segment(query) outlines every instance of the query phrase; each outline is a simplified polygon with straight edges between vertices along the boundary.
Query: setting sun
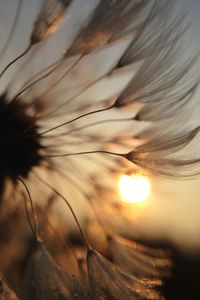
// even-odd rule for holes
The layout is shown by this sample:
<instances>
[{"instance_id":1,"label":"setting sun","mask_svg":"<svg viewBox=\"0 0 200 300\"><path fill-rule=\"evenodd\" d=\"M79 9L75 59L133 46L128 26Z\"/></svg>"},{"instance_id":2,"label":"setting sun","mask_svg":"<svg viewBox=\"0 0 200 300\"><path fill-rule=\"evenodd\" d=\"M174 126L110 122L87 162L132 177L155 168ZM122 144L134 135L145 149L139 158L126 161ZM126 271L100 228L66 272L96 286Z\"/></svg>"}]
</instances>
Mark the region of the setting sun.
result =
<instances>
[{"instance_id":1,"label":"setting sun","mask_svg":"<svg viewBox=\"0 0 200 300\"><path fill-rule=\"evenodd\" d=\"M151 186L149 181L147 177L140 175L134 175L130 176L126 175L122 175L120 178L119 183L119 189L121 197L123 202L130 203L138 203L142 202L146 200L150 194L151 190Z\"/></svg>"}]
</instances>

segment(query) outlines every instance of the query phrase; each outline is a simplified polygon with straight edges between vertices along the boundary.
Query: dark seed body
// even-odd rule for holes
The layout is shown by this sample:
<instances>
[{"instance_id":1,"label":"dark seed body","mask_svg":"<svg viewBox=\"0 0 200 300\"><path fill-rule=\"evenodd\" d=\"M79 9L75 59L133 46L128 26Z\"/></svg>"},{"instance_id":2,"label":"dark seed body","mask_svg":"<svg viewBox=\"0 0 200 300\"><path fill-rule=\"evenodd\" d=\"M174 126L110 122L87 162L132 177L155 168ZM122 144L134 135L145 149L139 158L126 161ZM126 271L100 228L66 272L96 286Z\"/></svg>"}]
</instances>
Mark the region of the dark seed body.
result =
<instances>
[{"instance_id":1,"label":"dark seed body","mask_svg":"<svg viewBox=\"0 0 200 300\"><path fill-rule=\"evenodd\" d=\"M18 176L27 177L29 172L34 166L38 166L40 163L42 158L40 154L41 146L40 141L37 135L38 128L34 119L34 117L29 116L26 109L26 105L23 104L23 100L19 99L16 101L7 102L6 96L5 94L0 97L0 144L1 142L0 150L0 167L2 180L6 178L10 178L14 181L16 181Z\"/></svg>"}]
</instances>

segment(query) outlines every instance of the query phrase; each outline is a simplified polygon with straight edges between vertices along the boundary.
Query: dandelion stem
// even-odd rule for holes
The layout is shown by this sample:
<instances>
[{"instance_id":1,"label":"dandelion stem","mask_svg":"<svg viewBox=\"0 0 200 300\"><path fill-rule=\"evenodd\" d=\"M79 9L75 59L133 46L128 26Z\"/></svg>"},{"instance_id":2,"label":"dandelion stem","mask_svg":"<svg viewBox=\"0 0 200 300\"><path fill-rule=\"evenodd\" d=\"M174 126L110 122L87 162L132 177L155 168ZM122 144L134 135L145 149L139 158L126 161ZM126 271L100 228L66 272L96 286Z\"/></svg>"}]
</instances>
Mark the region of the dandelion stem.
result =
<instances>
[{"instance_id":1,"label":"dandelion stem","mask_svg":"<svg viewBox=\"0 0 200 300\"><path fill-rule=\"evenodd\" d=\"M27 202L26 198L25 193L22 193L23 197L24 197L24 201L25 209L29 225L34 236L35 236L35 230L32 224L28 208L27 203Z\"/></svg>"},{"instance_id":2,"label":"dandelion stem","mask_svg":"<svg viewBox=\"0 0 200 300\"><path fill-rule=\"evenodd\" d=\"M125 157L126 154L113 152L108 151L104 150L92 150L94 151L89 151L77 152L62 154L58 154L47 155L44 157L53 158L63 157L76 156L80 155L95 154L99 154L97 153L104 154L112 155L116 156Z\"/></svg>"},{"instance_id":3,"label":"dandelion stem","mask_svg":"<svg viewBox=\"0 0 200 300\"><path fill-rule=\"evenodd\" d=\"M8 69L11 65L12 65L17 61L27 54L30 50L32 46L31 42L26 49L26 50L13 60L4 68L0 74L0 80L4 74Z\"/></svg>"},{"instance_id":4,"label":"dandelion stem","mask_svg":"<svg viewBox=\"0 0 200 300\"><path fill-rule=\"evenodd\" d=\"M113 108L114 107L112 104L111 106L101 109L90 112L88 112L72 119L61 124L44 131L40 133L39 132L39 136L41 136L45 134L55 130L69 124L78 120L87 116L101 112L107 111Z\"/></svg>"},{"instance_id":5,"label":"dandelion stem","mask_svg":"<svg viewBox=\"0 0 200 300\"><path fill-rule=\"evenodd\" d=\"M70 134L77 131L86 129L87 128L91 128L89 127L94 126L107 123L114 122L127 122L135 120L132 118L118 118L116 119L107 119L98 121L84 125L84 126L71 129L64 133L58 134L57 136L69 135Z\"/></svg>"},{"instance_id":6,"label":"dandelion stem","mask_svg":"<svg viewBox=\"0 0 200 300\"><path fill-rule=\"evenodd\" d=\"M47 95L61 82L64 78L65 77L69 74L74 67L80 62L84 55L81 55L70 67L54 84L51 88L44 92L45 93L40 96L43 97Z\"/></svg>"},{"instance_id":7,"label":"dandelion stem","mask_svg":"<svg viewBox=\"0 0 200 300\"><path fill-rule=\"evenodd\" d=\"M29 215L27 205L25 200L25 208L26 210L29 223L30 226L32 231L38 241L40 236L39 233L38 222L34 206L32 198L29 190L26 184L22 178L18 177L17 178L20 183L21 181L21 183L24 187L28 196L28 197L31 207L33 217L34 225L35 228L33 228L30 217Z\"/></svg>"},{"instance_id":8,"label":"dandelion stem","mask_svg":"<svg viewBox=\"0 0 200 300\"><path fill-rule=\"evenodd\" d=\"M17 8L16 10L14 19L8 36L6 41L0 53L0 58L1 60L4 55L9 45L14 33L20 12L21 6L22 8L23 0L19 0L18 3Z\"/></svg>"},{"instance_id":9,"label":"dandelion stem","mask_svg":"<svg viewBox=\"0 0 200 300\"><path fill-rule=\"evenodd\" d=\"M22 94L27 90L33 86L38 82L46 78L58 68L63 59L61 58L51 65L45 68L43 71L47 69L52 68L51 70L46 73L35 80L29 84L27 85L14 96L13 100L15 100Z\"/></svg>"},{"instance_id":10,"label":"dandelion stem","mask_svg":"<svg viewBox=\"0 0 200 300\"><path fill-rule=\"evenodd\" d=\"M68 247L70 249L78 265L78 257L75 251L72 246L73 245L70 245L69 241L67 241L68 243L66 248L66 241L65 239L60 233L57 229L55 229L51 222L49 220L47 213L45 209L43 209L41 210L45 218L45 223L46 221L47 225L52 232L59 240L63 245L64 243L64 249L65 247L68 251Z\"/></svg>"},{"instance_id":11,"label":"dandelion stem","mask_svg":"<svg viewBox=\"0 0 200 300\"><path fill-rule=\"evenodd\" d=\"M39 174L34 173L35 177L40 181L52 191L56 194L61 198L63 199L63 200L67 205L76 223L80 233L87 248L88 249L90 249L90 247L88 243L87 239L84 232L83 231L79 222L72 207L67 199L57 190L53 187L47 182L38 175Z\"/></svg>"},{"instance_id":12,"label":"dandelion stem","mask_svg":"<svg viewBox=\"0 0 200 300\"><path fill-rule=\"evenodd\" d=\"M97 79L89 83L85 86L79 91L74 95L68 99L65 103L58 106L54 110L47 114L40 117L48 117L49 115L52 116L52 114L64 106L69 105L72 100L81 95L85 92L90 88L99 82L106 77L105 76L104 74L103 76L101 76ZM115 69L115 67L113 67L111 71L107 74L107 77L109 77Z\"/></svg>"}]
</instances>

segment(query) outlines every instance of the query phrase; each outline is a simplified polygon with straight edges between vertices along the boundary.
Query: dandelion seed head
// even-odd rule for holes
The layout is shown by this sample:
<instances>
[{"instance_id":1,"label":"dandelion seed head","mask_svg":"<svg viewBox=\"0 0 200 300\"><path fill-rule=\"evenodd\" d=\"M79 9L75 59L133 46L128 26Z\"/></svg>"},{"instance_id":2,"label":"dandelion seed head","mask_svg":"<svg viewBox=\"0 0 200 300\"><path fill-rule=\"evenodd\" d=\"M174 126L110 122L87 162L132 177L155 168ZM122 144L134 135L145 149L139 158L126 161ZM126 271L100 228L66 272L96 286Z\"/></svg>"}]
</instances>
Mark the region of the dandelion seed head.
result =
<instances>
[{"instance_id":1,"label":"dandelion seed head","mask_svg":"<svg viewBox=\"0 0 200 300\"><path fill-rule=\"evenodd\" d=\"M156 288L162 284L162 278L169 274L170 263L166 251L161 255L156 251L125 238L117 227L122 225L131 232L134 221L131 213L123 203L118 202L117 181L120 176L127 179L127 175L140 173L140 168L155 174L174 176L175 169L179 167L178 175L184 171L185 166L196 164L199 160L180 160L169 157L187 145L199 133L199 128L183 134L182 130L173 135L172 119L177 112L184 111L198 84L199 78L195 77L192 69L198 57L188 60L184 59L181 38L184 31L181 26L181 17L170 19L173 0L154 1L140 0L99 0L74 31L73 8L68 23L63 22L63 30L59 30L62 20L68 17L68 9L74 0L47 0L42 3L25 43L28 47L22 50L4 66L0 74L0 87L4 92L0 97L0 190L6 190L5 179L10 179L12 187L11 199L14 203L11 212L0 217L2 224L14 225L8 218L15 213L15 199L24 204L25 210L20 212L22 224L15 218L23 237L19 241L23 244L21 261L17 261L21 280L17 285L22 294L22 299L81 299L85 300L102 299L122 300L127 299L162 299ZM13 41L23 5L22 0L18 4L11 29L0 56L1 61ZM91 233L91 223L100 228L102 245L98 233ZM90 221L86 222L79 215L81 209ZM145 197L151 191L147 183L139 188L146 188ZM72 32L66 46L64 44L69 28ZM67 225L72 223L77 227L73 232ZM77 10L86 2L77 1ZM101 94L106 84L109 91ZM59 207L62 212L63 222L58 213ZM161 128L158 121L168 125ZM3 270L9 276L9 268ZM72 264L72 260L74 264L71 268L64 268ZM76 237L71 238L75 231ZM7 84L5 89L2 82ZM145 121L156 122L151 124Z\"/></svg>"},{"instance_id":2,"label":"dandelion seed head","mask_svg":"<svg viewBox=\"0 0 200 300\"><path fill-rule=\"evenodd\" d=\"M0 134L1 138L0 157L0 162L1 176L5 178L7 177L15 181L18 176L27 177L32 168L39 165L42 159L42 155L40 153L42 146L39 139L37 135L38 127L35 120L33 116L29 115L28 108L19 98L19 101L12 101L8 102L7 95L3 94L0 98Z\"/></svg>"}]
</instances>

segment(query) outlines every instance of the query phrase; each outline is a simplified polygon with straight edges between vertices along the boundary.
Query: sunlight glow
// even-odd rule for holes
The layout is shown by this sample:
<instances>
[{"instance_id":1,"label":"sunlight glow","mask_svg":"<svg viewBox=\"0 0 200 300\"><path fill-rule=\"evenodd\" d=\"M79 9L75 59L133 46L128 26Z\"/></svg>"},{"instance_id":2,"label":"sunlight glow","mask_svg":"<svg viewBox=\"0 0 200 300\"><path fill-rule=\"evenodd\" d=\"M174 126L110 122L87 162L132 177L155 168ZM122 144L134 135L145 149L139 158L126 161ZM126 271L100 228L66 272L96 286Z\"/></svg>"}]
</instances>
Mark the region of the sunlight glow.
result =
<instances>
[{"instance_id":1,"label":"sunlight glow","mask_svg":"<svg viewBox=\"0 0 200 300\"><path fill-rule=\"evenodd\" d=\"M133 175L129 176L127 175L123 175L120 177L119 184L119 189L122 201L128 203L138 203L143 202L147 199L151 192L151 186L149 181L147 177L140 175Z\"/></svg>"}]
</instances>

